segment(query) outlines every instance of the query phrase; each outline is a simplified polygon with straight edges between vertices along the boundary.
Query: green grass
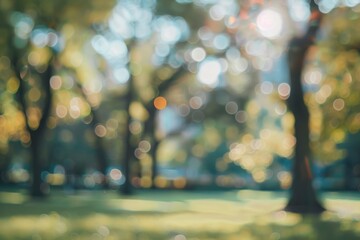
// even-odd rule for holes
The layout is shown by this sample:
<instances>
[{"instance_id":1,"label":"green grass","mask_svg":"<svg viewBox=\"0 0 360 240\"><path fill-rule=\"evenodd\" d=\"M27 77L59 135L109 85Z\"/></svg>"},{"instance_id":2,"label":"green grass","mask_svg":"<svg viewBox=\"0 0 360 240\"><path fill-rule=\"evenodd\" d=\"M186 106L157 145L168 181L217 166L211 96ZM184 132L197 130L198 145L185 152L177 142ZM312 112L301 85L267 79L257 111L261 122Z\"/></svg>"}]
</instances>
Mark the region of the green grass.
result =
<instances>
[{"instance_id":1,"label":"green grass","mask_svg":"<svg viewBox=\"0 0 360 240\"><path fill-rule=\"evenodd\" d=\"M324 202L328 211L319 216L303 216L281 211L286 202L286 193L241 190L243 191L190 192L162 191L139 191L136 195L129 197L120 196L114 191L103 192L99 191L81 192L77 194L67 195L60 191L52 192L50 197L44 200L29 199L23 192L0 192L0 239L99 239L144 240L149 239L153 240L170 239L174 240L239 239L268 239L272 240L283 239L312 239L317 240L360 239L360 194L332 193L324 194Z\"/></svg>"}]
</instances>

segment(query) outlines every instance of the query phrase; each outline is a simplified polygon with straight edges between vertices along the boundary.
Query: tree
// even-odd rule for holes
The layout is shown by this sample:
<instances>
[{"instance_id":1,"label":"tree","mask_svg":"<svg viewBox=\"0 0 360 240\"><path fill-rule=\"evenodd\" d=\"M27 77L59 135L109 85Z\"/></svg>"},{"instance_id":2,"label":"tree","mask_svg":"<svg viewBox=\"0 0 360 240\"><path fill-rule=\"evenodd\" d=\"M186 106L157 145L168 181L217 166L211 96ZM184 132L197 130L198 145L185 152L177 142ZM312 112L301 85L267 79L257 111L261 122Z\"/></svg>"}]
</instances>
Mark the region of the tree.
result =
<instances>
[{"instance_id":1,"label":"tree","mask_svg":"<svg viewBox=\"0 0 360 240\"><path fill-rule=\"evenodd\" d=\"M296 139L293 172L293 178L290 198L285 210L302 213L318 213L325 210L321 205L317 199L313 185L313 179L311 167L311 157L309 139L310 134L309 127L309 111L304 100L304 96L302 84L302 75L308 50L314 43L321 21L322 15L318 9L314 1L311 1L311 16L308 29L302 37L295 37L289 42L288 59L289 67L291 92L288 101L289 110L294 114L294 135Z\"/></svg>"},{"instance_id":2,"label":"tree","mask_svg":"<svg viewBox=\"0 0 360 240\"><path fill-rule=\"evenodd\" d=\"M155 181L158 174L158 169L157 152L160 142L160 138L159 140L156 133L157 129L157 125L156 123L157 111L158 111L166 107L166 103L157 103L154 101L161 101L160 98L154 99L156 100L144 104L145 107L148 113L148 117L144 124L144 136L150 138L150 156L152 160L151 173L151 177L152 187L156 188ZM172 85L174 85L186 72L185 67L180 67L179 69L157 86L158 96L162 98Z\"/></svg>"},{"instance_id":3,"label":"tree","mask_svg":"<svg viewBox=\"0 0 360 240\"><path fill-rule=\"evenodd\" d=\"M303 212L312 212L316 213L324 210L317 198L312 185L312 157L310 151L310 144L309 140L310 136L309 121L310 115L308 107L306 103L303 82L308 53L315 44L316 38L318 34L323 13L329 13L337 4L324 1L319 2L319 6L313 1L290 1L286 4L280 4L280 1L273 1L269 3L265 1L241 1L239 5L239 16L224 17L224 11L216 11L221 8L218 5L211 8L214 18L224 18L228 32L236 32L236 40L239 47L245 47L244 51L252 62L255 68L265 73L270 70L265 63L270 60L275 60L278 56L267 58L266 54L266 45L273 44L275 49L278 47L282 48L280 55L285 51L284 46L288 46L287 54L290 79L289 86L285 83L279 86L278 94L285 100L288 96L287 105L294 118L294 136L296 140L295 145L294 157L292 194L286 209L290 211ZM310 20L306 25L304 34L297 30L299 22L305 22L308 12L310 16ZM290 90L290 96L281 91L280 86ZM356 37L348 36L347 42L352 42ZM343 106L341 98L334 103L339 103ZM289 22L284 21L288 13ZM266 85L263 85L265 90L264 93L267 94ZM263 52L256 51L262 47ZM306 91L311 92L310 86ZM343 28L344 24L337 24ZM352 3L347 3L350 8ZM271 87L270 92L272 88L271 84L266 83ZM280 12L285 13L281 15ZM239 161L242 162L241 157Z\"/></svg>"},{"instance_id":4,"label":"tree","mask_svg":"<svg viewBox=\"0 0 360 240\"><path fill-rule=\"evenodd\" d=\"M293 38L289 45L288 60L289 64L291 92L288 102L289 109L293 113L295 121L295 136L297 140L295 147L292 192L288 203L285 209L296 212L309 213L318 213L325 210L316 197L312 184L311 164L314 151L318 158L325 158L322 162L330 162L342 158L336 145L345 140L346 134L353 133L357 131L352 122L358 111L358 105L351 89L359 84L357 77L350 81L346 80L353 77L353 72L357 67L359 43L359 37L356 32L350 33L356 19L351 16L355 13L350 7L334 9L331 13L327 4L310 1L311 15L307 30L303 36ZM325 76L320 80L322 86L315 89L315 93L305 94L302 78L310 87L318 84L309 80L306 70L306 64L314 49L315 45L319 56L312 61L317 62L317 66ZM329 30L324 39L318 39L319 32L322 27ZM349 36L347 41L339 41L345 35ZM313 137L318 136L316 141L310 141L311 132ZM342 86L332 90L330 86L338 85ZM320 97L324 90L330 88L324 96ZM322 116L322 122L313 116ZM348 161L343 168L348 171ZM346 55L353 56L344 61ZM322 114L315 109L320 107ZM330 61L329 55L334 56ZM312 113L313 119L309 121ZM329 13L325 15L321 12ZM308 122L312 122L312 127Z\"/></svg>"},{"instance_id":5,"label":"tree","mask_svg":"<svg viewBox=\"0 0 360 240\"><path fill-rule=\"evenodd\" d=\"M290 77L290 95L287 101L288 107L294 118L294 136L296 140L294 154L293 182L290 199L286 209L290 211L303 212L322 212L324 209L317 199L312 183L312 157L310 151L310 144L309 139L310 135L309 122L310 115L308 107L305 101L305 94L303 88L302 80L308 53L310 48L315 45L315 42L322 17L322 12L328 13L337 5L335 4L320 1L319 6L313 1L304 1L290 2L286 5L276 1L269 3L262 1L241 1L237 6L239 11L237 15L226 10L226 6L219 3L210 6L210 13L215 22L210 22L209 26L222 31L224 28L219 27L219 20L224 20L227 31L231 33L238 47L244 49L243 53L253 64L255 68L263 72L269 71L268 64L270 60L270 69L271 67L271 61L266 52L260 52L255 48L262 48L268 50L264 46L274 44L274 47L282 46L283 50L289 40L287 53ZM296 21L303 21L306 17L307 11L311 15L307 28L302 36L298 38L299 31L293 29L298 28ZM287 12L295 22L290 21L285 23L276 8L280 9ZM288 26L291 31L284 31L284 26ZM286 99L282 92L279 91L279 95ZM351 41L353 37L349 37L347 41ZM228 5L232 5L231 0ZM308 10L310 4L311 11ZM277 57L269 56L276 59Z\"/></svg>"},{"instance_id":6,"label":"tree","mask_svg":"<svg viewBox=\"0 0 360 240\"><path fill-rule=\"evenodd\" d=\"M185 41L189 38L188 26L182 17L174 17L170 15L161 15L154 2L142 1L137 2L124 0L114 9L108 23L98 27L98 34L93 40L93 45L96 51L106 59L112 72L112 78L117 82L120 88L126 88L125 107L127 114L125 126L123 147L124 153L122 164L126 181L121 188L124 194L130 193L131 189L132 168L136 143L143 136L151 146L149 150L150 156L146 153L152 160L152 174L147 170L148 179L154 178L156 174L156 151L158 143L155 134L156 129L155 120L157 113L160 109L154 106L154 100L162 95L187 71L183 65L182 47L186 47ZM131 131L131 124L141 122L144 128L142 136ZM116 46L119 52L110 52L108 46ZM137 112L131 109L140 109Z\"/></svg>"},{"instance_id":7,"label":"tree","mask_svg":"<svg viewBox=\"0 0 360 240\"><path fill-rule=\"evenodd\" d=\"M9 82L14 81L14 92L17 92L21 110L24 121L24 125L21 130L26 137L21 140L29 145L31 152L30 159L32 176L31 187L30 191L32 196L40 197L46 195L46 188L42 179L41 174L43 166L41 160L41 147L43 140L44 133L47 128L48 119L51 113L52 101L52 90L50 84L50 80L59 66L58 54L62 49L61 37L59 31L65 22L64 19L71 20L79 19L73 10L74 8L83 9L79 2L71 1L57 1L44 3L44 2L33 0L35 1L1 1L2 30L4 34L4 41L1 46L5 54L6 58L10 61L11 69L15 78L5 79ZM107 4L98 8L96 13L91 17L86 13L82 19L78 20L77 24L84 24L94 20L94 17L104 16L104 9L110 6ZM91 2L90 5L94 7L95 2ZM4 43L7 48L3 49Z\"/></svg>"},{"instance_id":8,"label":"tree","mask_svg":"<svg viewBox=\"0 0 360 240\"><path fill-rule=\"evenodd\" d=\"M25 121L25 126L29 136L31 151L31 166L32 172L31 195L37 197L45 196L46 188L41 179L42 164L41 163L40 148L42 137L46 128L46 123L49 116L52 102L52 94L49 81L53 74L52 56L37 66L28 67L23 65L23 55L27 53L22 49L15 46L8 51L10 51L8 55L10 60L12 69L19 85L17 93ZM34 100L35 99L27 99L28 95L26 94L29 88L37 88L24 81L31 81L30 78L34 81L39 83L43 98ZM8 36L8 45L11 46L18 41L22 41L20 34L24 34L20 32L18 36L10 34ZM32 22L31 18L25 15L19 15L22 16L15 20L14 25L25 19ZM8 25L8 31L10 32L13 26ZM25 41L25 47L27 44ZM37 75L32 75L32 73Z\"/></svg>"}]
</instances>

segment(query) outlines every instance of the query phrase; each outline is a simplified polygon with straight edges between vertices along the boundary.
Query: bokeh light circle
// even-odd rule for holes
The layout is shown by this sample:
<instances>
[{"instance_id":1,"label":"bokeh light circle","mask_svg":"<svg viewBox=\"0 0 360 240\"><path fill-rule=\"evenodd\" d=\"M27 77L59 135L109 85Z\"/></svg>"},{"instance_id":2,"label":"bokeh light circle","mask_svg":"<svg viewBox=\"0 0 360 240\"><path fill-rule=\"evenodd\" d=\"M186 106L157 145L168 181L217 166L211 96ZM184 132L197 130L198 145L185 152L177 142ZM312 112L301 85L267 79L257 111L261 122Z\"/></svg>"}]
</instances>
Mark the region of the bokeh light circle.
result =
<instances>
[{"instance_id":1,"label":"bokeh light circle","mask_svg":"<svg viewBox=\"0 0 360 240\"><path fill-rule=\"evenodd\" d=\"M259 14L256 20L256 24L259 31L262 36L272 39L276 38L281 34L283 26L283 21L281 15L277 12L273 10L269 9L265 9Z\"/></svg>"},{"instance_id":2,"label":"bokeh light circle","mask_svg":"<svg viewBox=\"0 0 360 240\"><path fill-rule=\"evenodd\" d=\"M165 109L167 105L167 101L164 97L160 96L158 98L157 96L154 100L154 105L157 110L161 110Z\"/></svg>"}]
</instances>

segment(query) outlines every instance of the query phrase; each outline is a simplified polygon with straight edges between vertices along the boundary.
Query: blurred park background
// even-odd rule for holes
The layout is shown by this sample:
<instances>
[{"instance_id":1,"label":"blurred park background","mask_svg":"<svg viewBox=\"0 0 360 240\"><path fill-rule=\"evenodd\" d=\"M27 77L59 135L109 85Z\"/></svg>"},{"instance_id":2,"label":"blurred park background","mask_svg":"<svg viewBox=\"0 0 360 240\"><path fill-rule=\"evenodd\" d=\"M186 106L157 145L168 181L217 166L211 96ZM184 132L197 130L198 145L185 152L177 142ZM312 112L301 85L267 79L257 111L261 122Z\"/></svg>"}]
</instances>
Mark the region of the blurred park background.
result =
<instances>
[{"instance_id":1,"label":"blurred park background","mask_svg":"<svg viewBox=\"0 0 360 240\"><path fill-rule=\"evenodd\" d=\"M197 239L224 239L221 234L238 239L239 234L247 239L284 239L273 227L274 214L286 225L296 226L312 234L295 237L292 228L286 230L286 239L341 239L355 239L359 234L355 229L359 227L360 149L360 0L108 0L104 1L92 0L0 0L0 221L13 220L12 226L33 226L34 222L49 222L49 229L59 229L55 236L41 230L6 228L2 237L9 240L17 232L19 239L69 239L66 233L73 221L84 222L91 213L101 212L96 222L122 222L119 232L126 232L126 218L135 219L140 212L139 226L120 239L187 239L185 235L167 230L159 235L141 235L142 224L149 230L155 226L149 222L156 216L161 223L164 211L183 215L179 218L188 224L184 229L190 229L199 210L205 222L198 228L205 232L214 226L211 221L214 214L222 214L216 225L229 227L227 220L237 229L202 235ZM94 238L118 239L103 223L96 227ZM238 226L261 214L266 212L268 220L257 219L256 225L238 231ZM329 231L324 235L313 233L308 226L320 229L338 226L342 235ZM322 213L320 220L303 218L292 213ZM265 235L258 235L252 227L262 229ZM81 239L88 230L81 229L85 232L71 237ZM40 205L35 199L45 199Z\"/></svg>"}]
</instances>

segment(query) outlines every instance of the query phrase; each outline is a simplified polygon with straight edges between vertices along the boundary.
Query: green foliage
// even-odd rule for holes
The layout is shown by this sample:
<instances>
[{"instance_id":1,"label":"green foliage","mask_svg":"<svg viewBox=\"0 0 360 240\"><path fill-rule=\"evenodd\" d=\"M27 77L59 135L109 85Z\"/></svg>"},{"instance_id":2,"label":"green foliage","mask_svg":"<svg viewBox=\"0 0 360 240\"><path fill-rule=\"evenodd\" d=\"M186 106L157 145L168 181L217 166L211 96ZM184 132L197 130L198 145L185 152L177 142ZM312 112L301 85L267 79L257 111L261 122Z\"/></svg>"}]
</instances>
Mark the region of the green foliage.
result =
<instances>
[{"instance_id":1,"label":"green foliage","mask_svg":"<svg viewBox=\"0 0 360 240\"><path fill-rule=\"evenodd\" d=\"M206 21L207 15L206 11L202 8L201 7L191 3L181 4L176 1L158 0L157 3L156 7L156 11L155 11L157 15L164 15L179 16L184 18L190 26L191 28L195 30L200 28L204 25Z\"/></svg>"},{"instance_id":2,"label":"green foliage","mask_svg":"<svg viewBox=\"0 0 360 240\"><path fill-rule=\"evenodd\" d=\"M360 18L357 9L341 8L335 10L324 18L324 39L320 40L318 44L319 51L315 57L314 65L322 69L322 76L321 83L309 99L314 116L313 121L321 122L320 126L314 127L314 132L321 131L314 134L316 140L313 148L318 159L325 162L337 160L344 157L344 152L338 151L336 145L340 144L345 141L347 135L358 133L360 130L359 117L360 119L360 97L356 90L360 88L360 80L359 76L360 68L360 34L356 29L360 22Z\"/></svg>"},{"instance_id":3,"label":"green foliage","mask_svg":"<svg viewBox=\"0 0 360 240\"><path fill-rule=\"evenodd\" d=\"M6 13L19 12L30 15L38 23L43 24L47 23L53 27L57 26L65 22L75 22L83 24L91 24L97 21L103 21L116 2L112 0L101 2L95 0L87 1L84 6L84 1L80 0L70 1L72 0L55 0L51 1L33 0L2 0L0 7L1 11Z\"/></svg>"}]
</instances>

